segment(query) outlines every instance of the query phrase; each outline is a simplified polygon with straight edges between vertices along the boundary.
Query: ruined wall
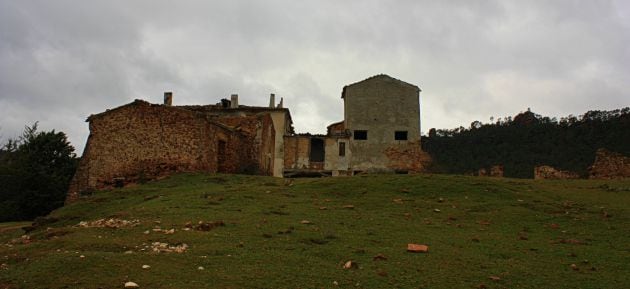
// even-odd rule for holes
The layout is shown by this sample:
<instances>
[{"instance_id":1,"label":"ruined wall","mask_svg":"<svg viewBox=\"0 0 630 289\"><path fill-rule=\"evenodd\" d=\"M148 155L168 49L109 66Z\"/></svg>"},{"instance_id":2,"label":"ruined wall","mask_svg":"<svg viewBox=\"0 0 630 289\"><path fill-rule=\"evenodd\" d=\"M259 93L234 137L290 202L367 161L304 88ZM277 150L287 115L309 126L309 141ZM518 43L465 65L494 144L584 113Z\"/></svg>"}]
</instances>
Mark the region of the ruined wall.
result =
<instances>
[{"instance_id":1,"label":"ruined wall","mask_svg":"<svg viewBox=\"0 0 630 289\"><path fill-rule=\"evenodd\" d=\"M310 168L309 153L310 155L310 137L306 136L284 136L284 169L287 170L306 169Z\"/></svg>"},{"instance_id":2,"label":"ruined wall","mask_svg":"<svg viewBox=\"0 0 630 289\"><path fill-rule=\"evenodd\" d=\"M78 169L72 182L67 201L75 200L81 191L108 188L121 181L125 183L154 179L177 172L192 171L218 172L219 168L226 173L235 173L251 162L254 155L248 149L244 152L237 149L252 146L252 141L240 133L207 120L204 116L198 113L175 107L155 105L138 100L130 104L90 117L90 135ZM221 148L221 158L217 157Z\"/></svg>"},{"instance_id":3,"label":"ruined wall","mask_svg":"<svg viewBox=\"0 0 630 289\"><path fill-rule=\"evenodd\" d=\"M499 177L503 177L504 175L504 166L502 165L494 165L489 168L482 168L478 170L478 176L482 176Z\"/></svg>"},{"instance_id":4,"label":"ruined wall","mask_svg":"<svg viewBox=\"0 0 630 289\"><path fill-rule=\"evenodd\" d=\"M387 167L396 171L405 171L413 173L425 172L427 168L430 165L431 161L429 154L421 150L421 146L419 142L411 142L404 145L395 145L388 147L385 151L388 161Z\"/></svg>"},{"instance_id":5,"label":"ruined wall","mask_svg":"<svg viewBox=\"0 0 630 289\"><path fill-rule=\"evenodd\" d=\"M579 178L579 174L573 172L561 170L556 169L550 166L542 165L544 166L536 166L534 169L534 179L575 179Z\"/></svg>"},{"instance_id":6,"label":"ruined wall","mask_svg":"<svg viewBox=\"0 0 630 289\"><path fill-rule=\"evenodd\" d=\"M605 149L599 149L596 153L596 157L594 163L589 169L589 178L594 179L607 179L626 178L630 178L630 158L618 153L612 152Z\"/></svg>"},{"instance_id":7,"label":"ruined wall","mask_svg":"<svg viewBox=\"0 0 630 289\"><path fill-rule=\"evenodd\" d=\"M395 151L405 150L409 143L418 142L420 138L419 88L388 76L379 75L345 87L343 91L345 124L346 128L352 132L353 136L350 141L350 149L353 153L351 163L352 170L390 170L390 161L385 153L386 150ZM403 131L407 133L407 140L395 140L395 131ZM367 130L367 139L359 141L356 130Z\"/></svg>"}]
</instances>

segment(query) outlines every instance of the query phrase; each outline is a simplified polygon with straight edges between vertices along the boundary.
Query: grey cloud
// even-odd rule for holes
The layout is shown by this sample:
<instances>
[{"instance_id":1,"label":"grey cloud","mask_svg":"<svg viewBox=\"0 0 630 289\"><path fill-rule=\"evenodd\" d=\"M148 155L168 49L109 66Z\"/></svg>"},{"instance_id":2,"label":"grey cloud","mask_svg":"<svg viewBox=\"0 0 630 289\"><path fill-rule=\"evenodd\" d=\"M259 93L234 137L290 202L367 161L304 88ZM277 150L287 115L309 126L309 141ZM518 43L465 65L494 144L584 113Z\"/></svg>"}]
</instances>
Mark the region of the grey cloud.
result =
<instances>
[{"instance_id":1,"label":"grey cloud","mask_svg":"<svg viewBox=\"0 0 630 289\"><path fill-rule=\"evenodd\" d=\"M214 103L232 93L239 93L242 104L267 105L269 93L276 93L292 111L297 132L324 132L326 125L343 118L343 102L339 97L343 86L382 72L422 87L422 130L467 126L471 121L511 115L530 107L537 112L554 116L582 113L589 109L609 109L630 105L628 94L630 71L625 64L630 62L630 8L626 1L379 1L176 1L20 1L0 0L0 134L6 138L19 134L25 124L40 120L42 127L66 131L77 148L83 147L87 133L85 117L139 98L160 103L162 91L174 91L176 104L201 104Z\"/></svg>"}]
</instances>

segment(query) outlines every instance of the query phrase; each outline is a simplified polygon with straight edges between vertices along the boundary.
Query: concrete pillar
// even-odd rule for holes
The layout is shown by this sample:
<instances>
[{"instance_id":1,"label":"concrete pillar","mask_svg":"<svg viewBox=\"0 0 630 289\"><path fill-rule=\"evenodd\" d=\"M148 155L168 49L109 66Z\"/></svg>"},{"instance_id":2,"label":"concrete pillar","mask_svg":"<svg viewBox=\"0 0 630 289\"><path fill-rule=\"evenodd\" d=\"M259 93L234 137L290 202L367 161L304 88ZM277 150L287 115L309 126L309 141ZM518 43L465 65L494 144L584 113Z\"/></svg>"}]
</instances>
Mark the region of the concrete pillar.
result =
<instances>
[{"instance_id":1,"label":"concrete pillar","mask_svg":"<svg viewBox=\"0 0 630 289\"><path fill-rule=\"evenodd\" d=\"M232 94L231 97L231 104L230 108L237 108L239 107L238 100L238 94Z\"/></svg>"},{"instance_id":2,"label":"concrete pillar","mask_svg":"<svg viewBox=\"0 0 630 289\"><path fill-rule=\"evenodd\" d=\"M168 106L172 106L172 102L173 94L172 92L164 92L164 105Z\"/></svg>"},{"instance_id":3,"label":"concrete pillar","mask_svg":"<svg viewBox=\"0 0 630 289\"><path fill-rule=\"evenodd\" d=\"M270 108L274 108L275 106L275 94L271 93L273 94L270 94L269 107Z\"/></svg>"}]
</instances>

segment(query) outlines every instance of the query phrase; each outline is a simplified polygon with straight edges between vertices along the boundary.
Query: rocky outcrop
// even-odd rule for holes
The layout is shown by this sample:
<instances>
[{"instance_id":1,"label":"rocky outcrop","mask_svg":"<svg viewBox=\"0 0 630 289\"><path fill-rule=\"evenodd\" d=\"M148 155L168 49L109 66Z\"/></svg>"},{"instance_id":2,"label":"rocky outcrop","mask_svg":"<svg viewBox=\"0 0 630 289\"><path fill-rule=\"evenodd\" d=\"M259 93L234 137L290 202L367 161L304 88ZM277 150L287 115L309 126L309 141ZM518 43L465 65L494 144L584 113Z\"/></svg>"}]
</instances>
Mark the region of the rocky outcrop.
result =
<instances>
[{"instance_id":1,"label":"rocky outcrop","mask_svg":"<svg viewBox=\"0 0 630 289\"><path fill-rule=\"evenodd\" d=\"M536 166L534 169L534 179L576 179L580 177L577 173L573 172L555 169L556 168L546 165Z\"/></svg>"},{"instance_id":2,"label":"rocky outcrop","mask_svg":"<svg viewBox=\"0 0 630 289\"><path fill-rule=\"evenodd\" d=\"M612 152L605 149L597 149L595 160L593 164L589 169L589 178L594 179L605 179L628 178L630 177L630 158L618 153Z\"/></svg>"}]
</instances>

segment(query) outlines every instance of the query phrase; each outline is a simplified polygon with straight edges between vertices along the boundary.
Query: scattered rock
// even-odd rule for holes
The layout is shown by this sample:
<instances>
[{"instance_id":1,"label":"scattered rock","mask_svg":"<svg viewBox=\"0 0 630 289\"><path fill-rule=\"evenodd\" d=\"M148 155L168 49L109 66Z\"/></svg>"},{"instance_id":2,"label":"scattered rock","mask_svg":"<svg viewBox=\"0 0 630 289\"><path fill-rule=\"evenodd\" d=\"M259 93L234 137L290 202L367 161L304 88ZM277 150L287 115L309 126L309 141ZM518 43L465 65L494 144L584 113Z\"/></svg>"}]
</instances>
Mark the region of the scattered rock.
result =
<instances>
[{"instance_id":1,"label":"scattered rock","mask_svg":"<svg viewBox=\"0 0 630 289\"><path fill-rule=\"evenodd\" d=\"M341 208L348 209L353 209L356 207L353 205L345 205Z\"/></svg>"},{"instance_id":2,"label":"scattered rock","mask_svg":"<svg viewBox=\"0 0 630 289\"><path fill-rule=\"evenodd\" d=\"M204 270L205 268L202 266L200 266L196 269L200 270Z\"/></svg>"},{"instance_id":3,"label":"scattered rock","mask_svg":"<svg viewBox=\"0 0 630 289\"><path fill-rule=\"evenodd\" d=\"M320 208L319 206L319 210L327 210L327 207L325 206L321 206Z\"/></svg>"},{"instance_id":4,"label":"scattered rock","mask_svg":"<svg viewBox=\"0 0 630 289\"><path fill-rule=\"evenodd\" d=\"M427 253L428 251L428 246L426 245L417 244L409 243L407 246L407 250L408 252L419 253Z\"/></svg>"},{"instance_id":5,"label":"scattered rock","mask_svg":"<svg viewBox=\"0 0 630 289\"><path fill-rule=\"evenodd\" d=\"M353 260L350 260L344 263L346 264L343 265L343 269L356 269L358 268L358 264L357 263L352 261Z\"/></svg>"},{"instance_id":6,"label":"scattered rock","mask_svg":"<svg viewBox=\"0 0 630 289\"><path fill-rule=\"evenodd\" d=\"M148 269L151 267L148 265L142 265L142 269Z\"/></svg>"},{"instance_id":7,"label":"scattered rock","mask_svg":"<svg viewBox=\"0 0 630 289\"><path fill-rule=\"evenodd\" d=\"M439 204L440 203L444 202L444 200L441 196L438 200Z\"/></svg>"},{"instance_id":8,"label":"scattered rock","mask_svg":"<svg viewBox=\"0 0 630 289\"><path fill-rule=\"evenodd\" d=\"M199 221L197 225L192 228L196 230L199 231L209 231L217 227L225 226L225 224L223 221L219 220L220 221L207 222ZM189 221L189 223L186 224L192 226Z\"/></svg>"},{"instance_id":9,"label":"scattered rock","mask_svg":"<svg viewBox=\"0 0 630 289\"><path fill-rule=\"evenodd\" d=\"M299 223L308 225L312 224L312 222L307 220L303 220Z\"/></svg>"},{"instance_id":10,"label":"scattered rock","mask_svg":"<svg viewBox=\"0 0 630 289\"><path fill-rule=\"evenodd\" d=\"M393 198L393 202L398 204L402 204L404 203L402 199L398 198L394 199Z\"/></svg>"},{"instance_id":11,"label":"scattered rock","mask_svg":"<svg viewBox=\"0 0 630 289\"><path fill-rule=\"evenodd\" d=\"M81 258L85 258L85 256L83 255L78 256Z\"/></svg>"},{"instance_id":12,"label":"scattered rock","mask_svg":"<svg viewBox=\"0 0 630 289\"><path fill-rule=\"evenodd\" d=\"M502 279L498 276L493 276L495 275L491 276L488 278L494 281L498 281Z\"/></svg>"},{"instance_id":13,"label":"scattered rock","mask_svg":"<svg viewBox=\"0 0 630 289\"><path fill-rule=\"evenodd\" d=\"M8 264L4 263L3 263L1 264L0 265L0 270L8 270L9 268Z\"/></svg>"},{"instance_id":14,"label":"scattered rock","mask_svg":"<svg viewBox=\"0 0 630 289\"><path fill-rule=\"evenodd\" d=\"M383 261L388 259L387 257L380 253L378 254L377 255L373 257L373 261Z\"/></svg>"},{"instance_id":15,"label":"scattered rock","mask_svg":"<svg viewBox=\"0 0 630 289\"><path fill-rule=\"evenodd\" d=\"M183 253L187 250L188 246L187 244L169 245L168 243L156 242L152 242L151 247L152 251L158 253L172 253L170 252L179 253Z\"/></svg>"},{"instance_id":16,"label":"scattered rock","mask_svg":"<svg viewBox=\"0 0 630 289\"><path fill-rule=\"evenodd\" d=\"M108 219L100 219L93 221L82 221L74 227L88 228L95 227L115 228L128 227L134 227L140 224L140 221L136 219L134 220L126 220L114 218L110 218Z\"/></svg>"},{"instance_id":17,"label":"scattered rock","mask_svg":"<svg viewBox=\"0 0 630 289\"><path fill-rule=\"evenodd\" d=\"M432 211L437 212L441 212L441 210L436 208Z\"/></svg>"},{"instance_id":18,"label":"scattered rock","mask_svg":"<svg viewBox=\"0 0 630 289\"><path fill-rule=\"evenodd\" d=\"M127 282L124 284L124 288L139 288L139 285L137 283L133 282Z\"/></svg>"},{"instance_id":19,"label":"scattered rock","mask_svg":"<svg viewBox=\"0 0 630 289\"><path fill-rule=\"evenodd\" d=\"M288 234L292 233L292 232L294 229L294 227L292 226L288 228L283 230L278 231L278 234Z\"/></svg>"},{"instance_id":20,"label":"scattered rock","mask_svg":"<svg viewBox=\"0 0 630 289\"><path fill-rule=\"evenodd\" d=\"M573 269L575 271L579 271L579 269L577 265L576 264L572 264L570 265L571 269Z\"/></svg>"}]
</instances>

